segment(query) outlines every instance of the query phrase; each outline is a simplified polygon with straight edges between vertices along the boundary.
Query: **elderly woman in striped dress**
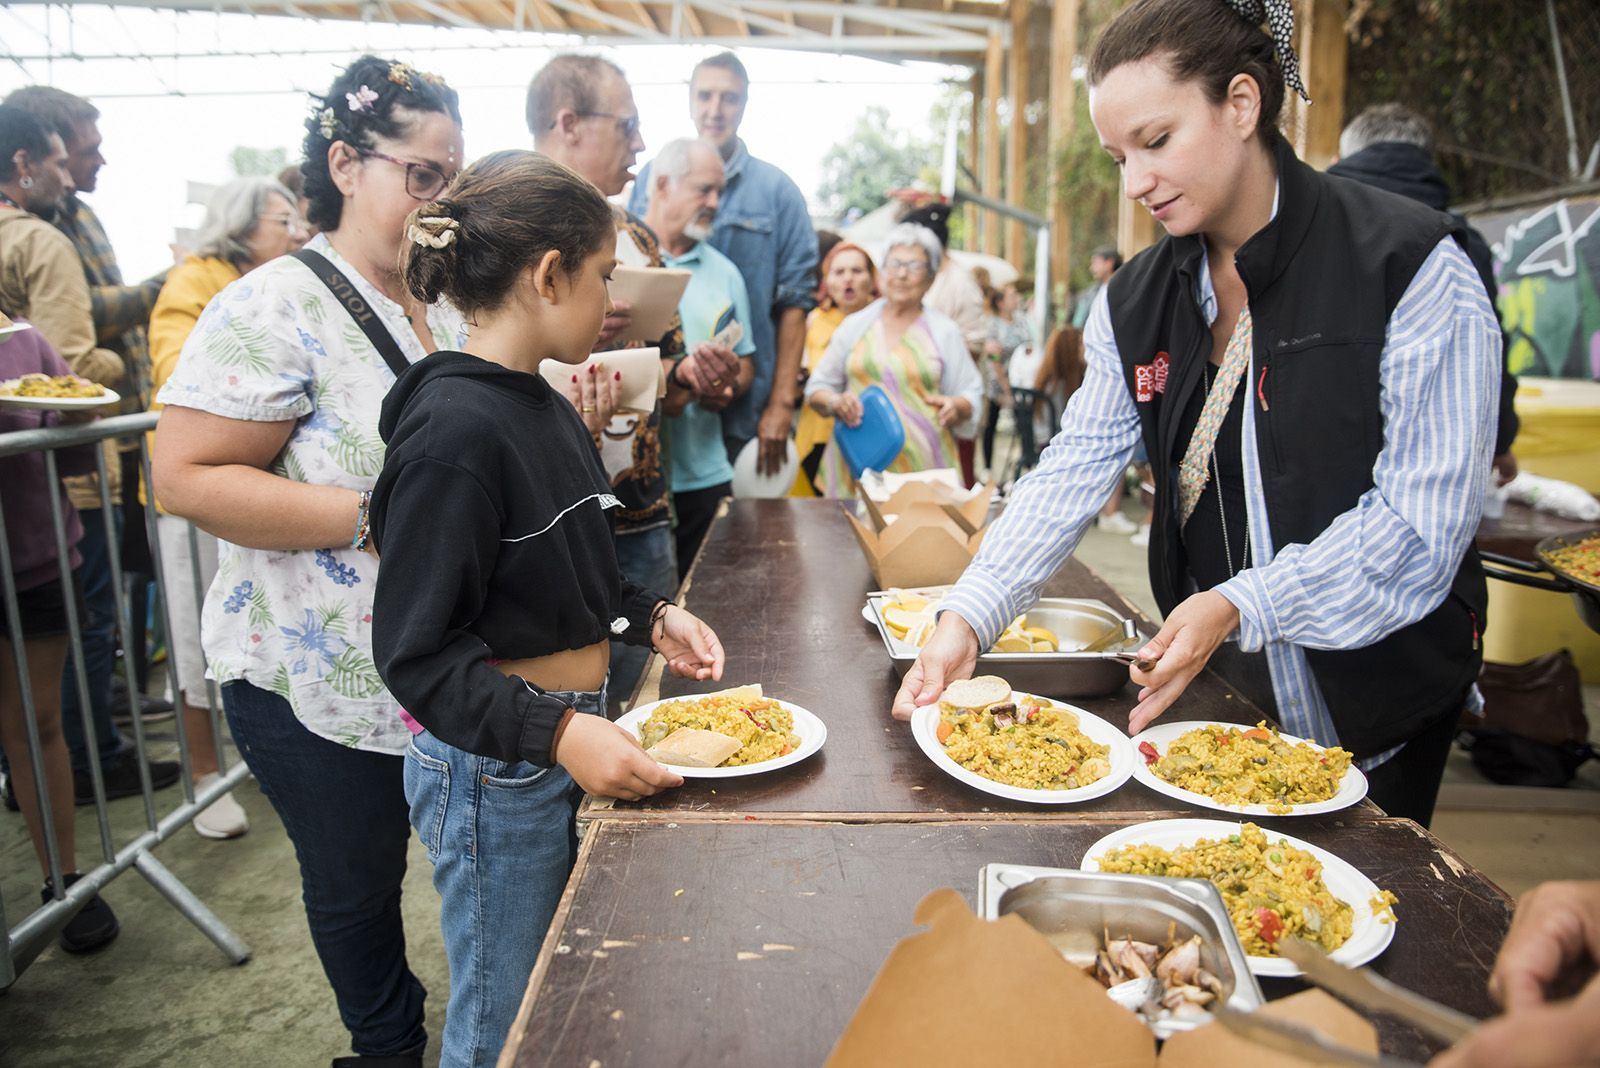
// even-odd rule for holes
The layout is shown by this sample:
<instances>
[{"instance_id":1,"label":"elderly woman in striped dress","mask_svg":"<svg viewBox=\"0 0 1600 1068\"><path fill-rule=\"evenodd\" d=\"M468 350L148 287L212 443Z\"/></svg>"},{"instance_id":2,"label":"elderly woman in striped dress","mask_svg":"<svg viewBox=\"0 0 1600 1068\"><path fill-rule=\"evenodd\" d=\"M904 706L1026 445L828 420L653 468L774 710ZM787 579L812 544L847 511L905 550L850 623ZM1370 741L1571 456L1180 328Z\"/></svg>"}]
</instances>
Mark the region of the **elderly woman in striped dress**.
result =
<instances>
[{"instance_id":1,"label":"elderly woman in striped dress","mask_svg":"<svg viewBox=\"0 0 1600 1068\"><path fill-rule=\"evenodd\" d=\"M976 408L982 396L982 380L956 323L923 303L943 256L937 236L922 226L902 224L889 233L880 277L884 297L842 322L804 390L810 408L852 427L860 425L863 412L859 393L875 383L886 391L906 430L905 447L886 470L908 472L958 466L955 437L971 440L976 431ZM840 497L852 493L852 476L838 448L829 448L819 472L818 489L824 497Z\"/></svg>"}]
</instances>

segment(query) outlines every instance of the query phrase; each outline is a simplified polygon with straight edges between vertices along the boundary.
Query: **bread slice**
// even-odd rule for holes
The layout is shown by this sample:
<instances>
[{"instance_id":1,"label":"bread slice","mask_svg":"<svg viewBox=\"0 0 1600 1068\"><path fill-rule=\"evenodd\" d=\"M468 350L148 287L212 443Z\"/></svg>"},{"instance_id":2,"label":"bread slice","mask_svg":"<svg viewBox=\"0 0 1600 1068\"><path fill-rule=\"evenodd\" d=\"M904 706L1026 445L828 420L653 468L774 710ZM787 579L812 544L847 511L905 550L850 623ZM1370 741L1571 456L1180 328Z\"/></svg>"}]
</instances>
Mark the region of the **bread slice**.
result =
<instances>
[{"instance_id":1,"label":"bread slice","mask_svg":"<svg viewBox=\"0 0 1600 1068\"><path fill-rule=\"evenodd\" d=\"M719 766L743 746L739 740L720 733L702 729L684 727L676 730L645 752L662 764L694 768L711 768Z\"/></svg>"},{"instance_id":2,"label":"bread slice","mask_svg":"<svg viewBox=\"0 0 1600 1068\"><path fill-rule=\"evenodd\" d=\"M949 683L941 698L942 702L955 708L971 710L983 709L993 704L1010 700L1012 691L1009 682L997 676L987 675Z\"/></svg>"}]
</instances>

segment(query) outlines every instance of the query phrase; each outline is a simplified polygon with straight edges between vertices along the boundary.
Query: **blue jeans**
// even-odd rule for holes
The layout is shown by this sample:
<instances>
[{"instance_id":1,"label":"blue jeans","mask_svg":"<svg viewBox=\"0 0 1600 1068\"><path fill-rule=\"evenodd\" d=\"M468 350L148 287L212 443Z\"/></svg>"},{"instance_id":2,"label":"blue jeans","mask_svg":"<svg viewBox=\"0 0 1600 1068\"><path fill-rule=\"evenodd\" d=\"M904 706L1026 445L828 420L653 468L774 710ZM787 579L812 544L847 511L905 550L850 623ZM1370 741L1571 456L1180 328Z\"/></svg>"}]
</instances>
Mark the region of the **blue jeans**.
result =
<instances>
[{"instance_id":1,"label":"blue jeans","mask_svg":"<svg viewBox=\"0 0 1600 1068\"><path fill-rule=\"evenodd\" d=\"M672 530L666 524L643 532L619 534L615 539L617 557L622 575L632 582L652 590L667 598L674 598L678 585L678 572ZM651 653L650 648L628 645L613 639L610 644L610 669L607 690L620 701L628 701Z\"/></svg>"},{"instance_id":2,"label":"blue jeans","mask_svg":"<svg viewBox=\"0 0 1600 1068\"><path fill-rule=\"evenodd\" d=\"M82 563L75 576L80 588L84 610L80 615L81 637L88 686L90 713L101 763L106 765L132 746L122 738L111 718L111 682L115 663L117 600L110 562L103 510L96 509L80 512L83 534L78 546ZM61 705L64 737L67 743L74 773L89 774L88 750L83 728L74 658L69 654L64 668ZM112 508L119 539L122 526L120 509Z\"/></svg>"},{"instance_id":3,"label":"blue jeans","mask_svg":"<svg viewBox=\"0 0 1600 1068\"><path fill-rule=\"evenodd\" d=\"M426 991L407 965L400 902L410 833L403 784L405 761L399 756L353 749L315 735L301 724L285 698L244 681L233 681L220 687L228 722L243 757L280 818L297 854L310 933L356 1054L371 1056L421 1055L427 1043L423 1008Z\"/></svg>"},{"instance_id":4,"label":"blue jeans","mask_svg":"<svg viewBox=\"0 0 1600 1068\"><path fill-rule=\"evenodd\" d=\"M468 753L423 732L414 738L405 760L405 787L413 824L420 833L434 867L433 882L441 897L441 926L449 963L451 988L439 1068L494 1068L577 854L575 815L582 791L560 765L543 768L525 762L509 763ZM604 689L596 692L550 692L581 713L605 715Z\"/></svg>"}]
</instances>

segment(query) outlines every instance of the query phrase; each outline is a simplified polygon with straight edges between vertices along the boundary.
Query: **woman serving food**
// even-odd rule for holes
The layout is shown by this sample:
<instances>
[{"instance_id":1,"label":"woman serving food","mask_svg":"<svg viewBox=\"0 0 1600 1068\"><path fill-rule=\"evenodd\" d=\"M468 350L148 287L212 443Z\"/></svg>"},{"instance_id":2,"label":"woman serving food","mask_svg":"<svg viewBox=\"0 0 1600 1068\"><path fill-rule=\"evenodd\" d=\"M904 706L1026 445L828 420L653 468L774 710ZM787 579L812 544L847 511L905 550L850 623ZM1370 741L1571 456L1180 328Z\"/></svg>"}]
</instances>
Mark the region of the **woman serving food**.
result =
<instances>
[{"instance_id":1,"label":"woman serving food","mask_svg":"<svg viewBox=\"0 0 1600 1068\"><path fill-rule=\"evenodd\" d=\"M1085 332L1088 371L1039 467L1020 483L941 613L937 626L895 700L900 719L937 700L948 681L965 677L1005 623L1025 610L1074 547L1141 442L1149 452L1157 489L1149 559L1152 586L1167 622L1138 655L1155 665L1129 674L1142 687L1129 726L1136 733L1165 711L1208 663L1297 736L1351 751L1370 779L1369 797L1389 812L1428 823L1457 717L1478 673L1486 591L1472 543L1492 449L1498 384L1499 327L1452 218L1388 194L1320 174L1297 159L1276 128L1287 87L1301 91L1287 0L1139 0L1106 25L1089 64L1091 114L1103 145L1122 170L1124 193L1148 207L1169 234L1118 272L1093 306Z\"/></svg>"}]
</instances>

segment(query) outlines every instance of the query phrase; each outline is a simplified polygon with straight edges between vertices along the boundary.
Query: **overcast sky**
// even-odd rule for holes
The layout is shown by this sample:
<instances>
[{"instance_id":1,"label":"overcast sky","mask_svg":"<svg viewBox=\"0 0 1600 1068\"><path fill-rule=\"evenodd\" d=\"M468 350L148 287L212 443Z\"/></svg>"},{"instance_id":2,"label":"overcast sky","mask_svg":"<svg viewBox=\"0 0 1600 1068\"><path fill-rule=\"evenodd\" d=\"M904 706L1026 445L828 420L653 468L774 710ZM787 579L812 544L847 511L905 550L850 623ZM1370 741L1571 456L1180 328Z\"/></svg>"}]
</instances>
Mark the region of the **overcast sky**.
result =
<instances>
[{"instance_id":1,"label":"overcast sky","mask_svg":"<svg viewBox=\"0 0 1600 1068\"><path fill-rule=\"evenodd\" d=\"M554 52L584 47L580 39L244 16L155 12L127 7L0 5L0 96L21 85L43 82L89 97L99 108L108 164L90 201L103 218L129 280L151 275L169 264L173 229L196 224L199 208L186 206L187 181L217 183L232 177L228 156L235 146L284 147L296 159L310 90L324 90L342 63L366 49L440 73L460 92L468 156L531 144L523 119L525 86L532 73ZM896 127L926 135L929 113L946 79L966 76L962 68L773 50L740 49L753 78L752 98L741 133L753 153L786 169L809 199L815 199L824 153L854 125L855 115L869 103L886 106ZM666 140L691 135L686 78L695 61L713 50L686 46L598 47L630 74L647 144L642 163ZM53 60L38 58L69 53L167 58ZM250 52L262 55L192 58L200 52Z\"/></svg>"}]
</instances>

